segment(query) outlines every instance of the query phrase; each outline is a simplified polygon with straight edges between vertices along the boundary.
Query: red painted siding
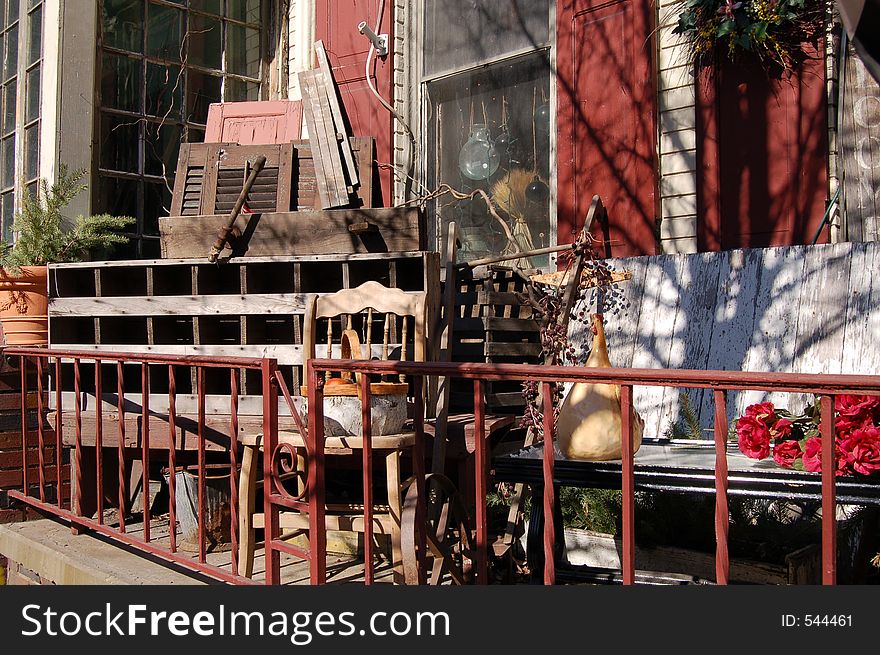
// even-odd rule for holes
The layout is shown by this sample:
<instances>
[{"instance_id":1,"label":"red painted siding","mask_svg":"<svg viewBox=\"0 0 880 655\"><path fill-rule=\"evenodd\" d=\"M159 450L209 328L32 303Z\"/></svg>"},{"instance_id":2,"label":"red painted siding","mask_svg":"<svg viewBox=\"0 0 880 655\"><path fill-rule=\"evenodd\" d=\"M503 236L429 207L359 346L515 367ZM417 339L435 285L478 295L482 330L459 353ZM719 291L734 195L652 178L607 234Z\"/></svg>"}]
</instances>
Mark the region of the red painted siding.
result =
<instances>
[{"instance_id":1,"label":"red painted siding","mask_svg":"<svg viewBox=\"0 0 880 655\"><path fill-rule=\"evenodd\" d=\"M316 0L316 38L323 40L354 136L373 136L376 140L376 158L378 162L391 163L393 126L390 114L371 93L366 82L365 63L370 45L369 40L358 32L358 24L364 20L374 29L381 0L348 0L341 2L334 0ZM373 83L388 102L392 102L392 54L384 59L375 59ZM374 206L386 206L391 203L392 176L388 167L378 170L379 190L374 192ZM393 43L391 0L386 0L380 33L388 33Z\"/></svg>"},{"instance_id":2,"label":"red painted siding","mask_svg":"<svg viewBox=\"0 0 880 655\"><path fill-rule=\"evenodd\" d=\"M823 216L827 194L827 118L824 67L819 51L813 49L811 55L791 76L784 79L771 79L757 66L744 63L719 65L715 74L702 73L697 80L698 236L700 250L706 250L810 244ZM827 242L827 229L819 241Z\"/></svg>"},{"instance_id":3,"label":"red painted siding","mask_svg":"<svg viewBox=\"0 0 880 655\"><path fill-rule=\"evenodd\" d=\"M609 213L611 256L651 255L656 252L655 225L657 195L656 134L656 98L652 36L655 24L655 5L641 0L559 0L557 4L558 128L558 217L560 242L570 241L582 224L592 196L599 193Z\"/></svg>"}]
</instances>

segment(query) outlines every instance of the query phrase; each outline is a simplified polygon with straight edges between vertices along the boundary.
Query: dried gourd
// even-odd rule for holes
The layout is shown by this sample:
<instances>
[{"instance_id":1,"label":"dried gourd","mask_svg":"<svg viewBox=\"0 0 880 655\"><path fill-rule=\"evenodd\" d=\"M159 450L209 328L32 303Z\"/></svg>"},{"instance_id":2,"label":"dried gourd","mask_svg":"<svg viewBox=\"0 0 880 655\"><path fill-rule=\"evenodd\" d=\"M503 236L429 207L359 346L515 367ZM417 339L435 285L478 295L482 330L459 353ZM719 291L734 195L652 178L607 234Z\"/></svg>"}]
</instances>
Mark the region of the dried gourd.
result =
<instances>
[{"instance_id":1,"label":"dried gourd","mask_svg":"<svg viewBox=\"0 0 880 655\"><path fill-rule=\"evenodd\" d=\"M620 394L620 386L594 383L575 383L564 400L557 419L557 437L560 450L570 459L593 461L607 461L621 458L621 432L622 428ZM593 368L611 368L601 314L593 314L592 319L593 338L592 349L584 367ZM644 422L632 407L631 417L633 452L637 451L641 444Z\"/></svg>"}]
</instances>

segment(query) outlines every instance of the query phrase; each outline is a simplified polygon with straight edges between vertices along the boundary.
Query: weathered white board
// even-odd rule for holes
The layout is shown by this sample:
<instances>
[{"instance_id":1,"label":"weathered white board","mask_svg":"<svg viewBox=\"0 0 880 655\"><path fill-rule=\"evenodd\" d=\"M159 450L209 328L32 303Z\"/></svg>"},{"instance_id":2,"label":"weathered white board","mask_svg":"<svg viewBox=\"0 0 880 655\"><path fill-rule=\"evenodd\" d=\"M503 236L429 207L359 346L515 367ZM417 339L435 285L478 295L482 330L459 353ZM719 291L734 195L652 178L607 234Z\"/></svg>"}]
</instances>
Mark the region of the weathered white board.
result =
<instances>
[{"instance_id":1,"label":"weathered white board","mask_svg":"<svg viewBox=\"0 0 880 655\"><path fill-rule=\"evenodd\" d=\"M612 269L632 271L633 279L617 286L602 299L611 364L621 367L821 373L877 374L880 370L880 258L876 242L832 244L611 260ZM646 436L661 436L682 419L680 389L643 387L634 389L634 401L646 424ZM798 412L808 398L802 395L731 392L728 403L728 422L741 414L749 404L767 399ZM711 391L687 390L689 398L707 438L714 421L714 405ZM573 323L569 336L578 346L589 348L589 334L581 323ZM586 313L596 310L597 295L594 291L583 302Z\"/></svg>"}]
</instances>

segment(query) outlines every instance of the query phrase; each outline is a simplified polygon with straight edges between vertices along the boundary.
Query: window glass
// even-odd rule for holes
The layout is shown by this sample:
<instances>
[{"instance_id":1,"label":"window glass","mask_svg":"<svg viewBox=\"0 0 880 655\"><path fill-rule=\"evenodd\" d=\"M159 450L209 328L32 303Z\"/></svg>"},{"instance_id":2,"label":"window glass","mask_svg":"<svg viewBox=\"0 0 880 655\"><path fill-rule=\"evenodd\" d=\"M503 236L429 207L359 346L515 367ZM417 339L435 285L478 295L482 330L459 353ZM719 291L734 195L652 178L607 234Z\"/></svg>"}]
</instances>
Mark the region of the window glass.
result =
<instances>
[{"instance_id":1,"label":"window glass","mask_svg":"<svg viewBox=\"0 0 880 655\"><path fill-rule=\"evenodd\" d=\"M148 61L147 66L146 93L146 114L158 117L166 117L171 120L179 119L180 113L181 100L183 93L184 81L180 78L181 70L179 66L167 64L156 64Z\"/></svg>"},{"instance_id":2,"label":"window glass","mask_svg":"<svg viewBox=\"0 0 880 655\"><path fill-rule=\"evenodd\" d=\"M116 109L134 112L139 112L141 108L142 76L142 65L140 60L121 55L105 54L103 58L102 69L101 100L103 106Z\"/></svg>"},{"instance_id":3,"label":"window glass","mask_svg":"<svg viewBox=\"0 0 880 655\"><path fill-rule=\"evenodd\" d=\"M134 173L138 173L139 121L131 117L110 115L105 113L101 118L101 167L109 170Z\"/></svg>"},{"instance_id":4,"label":"window glass","mask_svg":"<svg viewBox=\"0 0 880 655\"><path fill-rule=\"evenodd\" d=\"M139 53L143 51L143 31L144 11L143 0L103 0L103 38L105 46Z\"/></svg>"},{"instance_id":5,"label":"window glass","mask_svg":"<svg viewBox=\"0 0 880 655\"><path fill-rule=\"evenodd\" d=\"M17 74L18 58L18 25L16 24L10 28L6 35L5 44L6 49L4 59L4 79L9 79Z\"/></svg>"},{"instance_id":6,"label":"window glass","mask_svg":"<svg viewBox=\"0 0 880 655\"><path fill-rule=\"evenodd\" d=\"M220 70L222 66L222 39L221 22L214 18L197 15L191 15L188 39L188 52L189 56L188 63L198 66Z\"/></svg>"},{"instance_id":7,"label":"window glass","mask_svg":"<svg viewBox=\"0 0 880 655\"><path fill-rule=\"evenodd\" d=\"M171 125L149 122L145 126L145 173L160 176L167 176L172 175L174 171L166 170L172 161L176 163L181 140L181 128L177 125Z\"/></svg>"},{"instance_id":8,"label":"window glass","mask_svg":"<svg viewBox=\"0 0 880 655\"><path fill-rule=\"evenodd\" d=\"M229 3L229 16L237 20L253 23L259 23L261 19L260 10L260 0L238 0Z\"/></svg>"},{"instance_id":9,"label":"window glass","mask_svg":"<svg viewBox=\"0 0 880 655\"><path fill-rule=\"evenodd\" d=\"M222 13L223 4L223 0L190 0L190 7L193 9L218 15ZM240 0L233 0L230 4L234 5L239 3Z\"/></svg>"},{"instance_id":10,"label":"window glass","mask_svg":"<svg viewBox=\"0 0 880 655\"><path fill-rule=\"evenodd\" d=\"M490 215L483 200L460 202L445 197L438 200L437 209L444 235L448 221L455 220L462 234L462 258L473 259L503 252L509 244L508 229L520 250L550 246L550 153L549 66L545 53L538 53L437 80L427 85L431 119L429 126L429 175L430 189L445 183L461 191L485 190L497 204L507 229ZM543 265L547 260L543 258L530 262L534 266Z\"/></svg>"},{"instance_id":11,"label":"window glass","mask_svg":"<svg viewBox=\"0 0 880 655\"><path fill-rule=\"evenodd\" d=\"M16 124L16 109L17 87L16 81L14 79L4 87L4 96L3 103L4 107L3 116L3 135L14 131Z\"/></svg>"},{"instance_id":12,"label":"window glass","mask_svg":"<svg viewBox=\"0 0 880 655\"><path fill-rule=\"evenodd\" d=\"M15 140L14 136L3 138L2 145L2 154L3 174L2 179L3 187L12 187L15 182Z\"/></svg>"},{"instance_id":13,"label":"window glass","mask_svg":"<svg viewBox=\"0 0 880 655\"><path fill-rule=\"evenodd\" d=\"M41 58L42 40L42 4L29 14L28 20L29 30L28 57L27 66L32 65Z\"/></svg>"},{"instance_id":14,"label":"window glass","mask_svg":"<svg viewBox=\"0 0 880 655\"><path fill-rule=\"evenodd\" d=\"M25 171L26 179L31 180L37 178L39 171L39 126L38 124L25 129Z\"/></svg>"},{"instance_id":15,"label":"window glass","mask_svg":"<svg viewBox=\"0 0 880 655\"><path fill-rule=\"evenodd\" d=\"M233 78L228 78L227 81L225 95L227 101L255 101L260 99L259 94L260 89L259 84L252 82L240 80Z\"/></svg>"},{"instance_id":16,"label":"window glass","mask_svg":"<svg viewBox=\"0 0 880 655\"><path fill-rule=\"evenodd\" d=\"M26 106L26 114L25 119L27 123L37 120L40 116L41 67L36 67L28 72L26 84L27 89Z\"/></svg>"},{"instance_id":17,"label":"window glass","mask_svg":"<svg viewBox=\"0 0 880 655\"><path fill-rule=\"evenodd\" d=\"M220 102L221 98L221 77L195 71L190 71L187 76L188 80L187 87L187 105L188 119L193 122L205 124L207 120L208 107L211 103Z\"/></svg>"},{"instance_id":18,"label":"window glass","mask_svg":"<svg viewBox=\"0 0 880 655\"><path fill-rule=\"evenodd\" d=\"M173 183L181 141L203 141L209 104L226 100L259 99L261 79L261 0L101 0L103 14L100 58L102 94L98 162L99 187L95 210L134 216L138 223L129 231L134 240L128 254L156 252L158 217L167 213L171 201L162 195ZM116 250L112 256L123 256L126 251Z\"/></svg>"},{"instance_id":19,"label":"window glass","mask_svg":"<svg viewBox=\"0 0 880 655\"><path fill-rule=\"evenodd\" d=\"M148 8L147 39L146 55L165 59L180 60L180 54L182 31L183 12L172 8L151 4Z\"/></svg>"},{"instance_id":20,"label":"window glass","mask_svg":"<svg viewBox=\"0 0 880 655\"><path fill-rule=\"evenodd\" d=\"M260 65L260 34L257 30L233 24L229 24L227 32L227 59L229 72L258 78Z\"/></svg>"},{"instance_id":21,"label":"window glass","mask_svg":"<svg viewBox=\"0 0 880 655\"><path fill-rule=\"evenodd\" d=\"M548 0L425 0L424 51L424 72L426 76L470 66L510 53L548 45L550 8Z\"/></svg>"}]
</instances>

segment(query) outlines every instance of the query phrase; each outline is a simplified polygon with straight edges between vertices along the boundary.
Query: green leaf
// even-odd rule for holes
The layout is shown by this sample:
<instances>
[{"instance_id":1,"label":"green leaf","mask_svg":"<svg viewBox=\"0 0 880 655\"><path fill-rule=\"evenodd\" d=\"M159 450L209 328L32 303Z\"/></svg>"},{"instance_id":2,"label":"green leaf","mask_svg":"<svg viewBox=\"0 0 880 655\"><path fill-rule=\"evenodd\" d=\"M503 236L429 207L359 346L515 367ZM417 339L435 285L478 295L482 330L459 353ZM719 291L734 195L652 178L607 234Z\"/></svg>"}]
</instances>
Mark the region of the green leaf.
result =
<instances>
[{"instance_id":1,"label":"green leaf","mask_svg":"<svg viewBox=\"0 0 880 655\"><path fill-rule=\"evenodd\" d=\"M753 23L750 29L753 38L760 41L765 39L767 35L768 25L767 21L761 21L759 22Z\"/></svg>"},{"instance_id":2,"label":"green leaf","mask_svg":"<svg viewBox=\"0 0 880 655\"><path fill-rule=\"evenodd\" d=\"M716 34L719 38L727 35L736 27L734 21L728 20L723 20L719 25L717 29Z\"/></svg>"}]
</instances>

